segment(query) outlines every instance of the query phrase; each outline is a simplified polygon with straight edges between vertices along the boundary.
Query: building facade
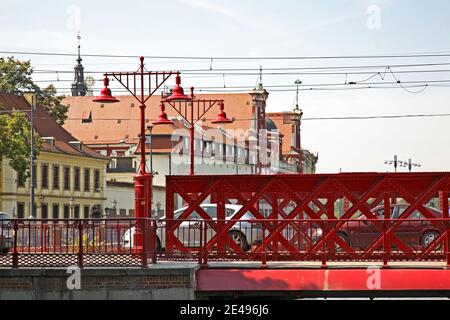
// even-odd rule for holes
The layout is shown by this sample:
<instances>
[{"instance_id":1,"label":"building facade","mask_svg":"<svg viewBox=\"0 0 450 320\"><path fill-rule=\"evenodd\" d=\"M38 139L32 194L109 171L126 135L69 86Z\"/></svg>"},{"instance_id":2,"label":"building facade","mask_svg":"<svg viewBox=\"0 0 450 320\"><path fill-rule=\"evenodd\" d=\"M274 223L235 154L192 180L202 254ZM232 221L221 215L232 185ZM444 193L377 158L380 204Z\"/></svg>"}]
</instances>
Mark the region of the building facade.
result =
<instances>
[{"instance_id":1,"label":"building facade","mask_svg":"<svg viewBox=\"0 0 450 320\"><path fill-rule=\"evenodd\" d=\"M35 191L35 211L31 217L42 219L97 218L101 218L103 205L105 200L104 192L105 188L106 162L90 158L58 154L41 151L35 165L36 170ZM24 179L22 174L16 172L9 167L6 160L2 162L2 183L3 187L1 191L2 205L1 211L6 212L17 218L30 218L30 179Z\"/></svg>"},{"instance_id":2,"label":"building facade","mask_svg":"<svg viewBox=\"0 0 450 320\"><path fill-rule=\"evenodd\" d=\"M35 112L35 129L42 141L42 146L39 154L35 162L35 212L30 212L30 178L25 180L25 172L16 173L8 164L7 158L1 162L0 188L0 210L18 218L25 218L32 217L40 219L53 218L101 218L105 200L106 176L106 169L109 159L97 153L74 138L46 113L46 111L38 106ZM32 108L24 98L8 94L0 94L0 101L6 110L22 111L30 116L28 111Z\"/></svg>"}]
</instances>

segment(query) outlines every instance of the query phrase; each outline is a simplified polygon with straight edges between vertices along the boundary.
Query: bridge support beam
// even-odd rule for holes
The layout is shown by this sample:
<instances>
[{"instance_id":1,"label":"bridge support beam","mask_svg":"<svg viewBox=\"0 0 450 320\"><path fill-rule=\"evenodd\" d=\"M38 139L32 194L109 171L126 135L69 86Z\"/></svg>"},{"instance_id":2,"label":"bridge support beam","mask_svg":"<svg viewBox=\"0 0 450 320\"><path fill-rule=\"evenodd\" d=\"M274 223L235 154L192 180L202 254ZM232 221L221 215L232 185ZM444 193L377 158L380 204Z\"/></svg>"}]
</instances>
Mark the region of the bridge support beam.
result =
<instances>
[{"instance_id":1,"label":"bridge support beam","mask_svg":"<svg viewBox=\"0 0 450 320\"><path fill-rule=\"evenodd\" d=\"M376 296L380 293L391 294L408 292L415 293L419 292L426 293L450 293L450 270L444 269L409 269L405 268L389 269L373 267L369 268L305 269L206 269L198 270L196 275L198 292L260 292L269 294L278 293L294 293L309 292L317 295L331 293L342 293L357 292L361 296Z\"/></svg>"}]
</instances>

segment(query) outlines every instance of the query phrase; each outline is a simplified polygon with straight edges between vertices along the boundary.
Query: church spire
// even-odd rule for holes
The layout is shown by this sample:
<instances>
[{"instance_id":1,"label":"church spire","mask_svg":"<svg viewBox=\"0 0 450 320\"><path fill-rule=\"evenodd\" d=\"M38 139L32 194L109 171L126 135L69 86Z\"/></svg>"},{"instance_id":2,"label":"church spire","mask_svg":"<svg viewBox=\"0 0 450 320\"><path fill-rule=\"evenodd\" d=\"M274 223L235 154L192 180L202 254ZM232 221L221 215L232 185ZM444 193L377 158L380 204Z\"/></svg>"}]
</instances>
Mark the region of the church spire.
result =
<instances>
[{"instance_id":1,"label":"church spire","mask_svg":"<svg viewBox=\"0 0 450 320\"><path fill-rule=\"evenodd\" d=\"M81 55L81 41L80 43L81 37L79 32L77 37L78 43L78 57L76 61L78 62L74 69L75 71L75 75L74 80L72 84L72 96L85 96L86 94L86 86L84 80L84 68L82 64L81 65L82 60Z\"/></svg>"}]
</instances>

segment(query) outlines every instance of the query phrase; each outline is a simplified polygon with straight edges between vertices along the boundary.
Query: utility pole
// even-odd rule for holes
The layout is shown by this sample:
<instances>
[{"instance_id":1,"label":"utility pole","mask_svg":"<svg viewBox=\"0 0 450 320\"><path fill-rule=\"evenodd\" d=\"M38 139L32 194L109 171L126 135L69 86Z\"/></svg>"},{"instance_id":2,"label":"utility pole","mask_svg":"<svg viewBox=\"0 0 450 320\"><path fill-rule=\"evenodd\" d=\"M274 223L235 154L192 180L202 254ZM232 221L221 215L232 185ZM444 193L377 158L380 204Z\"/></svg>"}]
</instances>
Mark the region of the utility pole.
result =
<instances>
[{"instance_id":1,"label":"utility pole","mask_svg":"<svg viewBox=\"0 0 450 320\"><path fill-rule=\"evenodd\" d=\"M408 161L407 165L410 173L411 171L412 173L412 168L415 167L416 167L420 168L421 166L421 164L413 163L411 157Z\"/></svg>"},{"instance_id":2,"label":"utility pole","mask_svg":"<svg viewBox=\"0 0 450 320\"><path fill-rule=\"evenodd\" d=\"M385 164L388 165L394 165L395 172L397 173L397 169L399 164L398 156L396 154L394 157L394 160L389 160L385 161Z\"/></svg>"},{"instance_id":3,"label":"utility pole","mask_svg":"<svg viewBox=\"0 0 450 320\"><path fill-rule=\"evenodd\" d=\"M394 160L389 160L384 163L387 165L394 165L395 171L396 173L398 167L408 167L408 170L411 174L413 167L415 167L421 168L421 164L413 163L411 158L407 161L399 160L397 155L395 155L394 158Z\"/></svg>"},{"instance_id":4,"label":"utility pole","mask_svg":"<svg viewBox=\"0 0 450 320\"><path fill-rule=\"evenodd\" d=\"M31 133L30 161L30 180L31 178L30 185L30 210L29 219L35 219L35 186L36 173L35 170L35 154L34 150L35 144L34 121L34 113L36 106L36 92L28 92L23 95L31 105L30 115Z\"/></svg>"}]
</instances>

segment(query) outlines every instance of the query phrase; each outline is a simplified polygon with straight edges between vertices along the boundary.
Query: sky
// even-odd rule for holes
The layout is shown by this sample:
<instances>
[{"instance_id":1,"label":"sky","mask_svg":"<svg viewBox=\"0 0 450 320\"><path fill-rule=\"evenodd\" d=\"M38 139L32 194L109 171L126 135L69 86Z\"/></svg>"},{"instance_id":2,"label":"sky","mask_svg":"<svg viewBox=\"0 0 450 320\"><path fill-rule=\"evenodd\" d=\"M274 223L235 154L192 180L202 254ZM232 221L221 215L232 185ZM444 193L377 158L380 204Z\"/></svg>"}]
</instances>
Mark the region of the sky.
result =
<instances>
[{"instance_id":1,"label":"sky","mask_svg":"<svg viewBox=\"0 0 450 320\"><path fill-rule=\"evenodd\" d=\"M422 53L450 53L450 2L446 0L318 0L314 1L298 0L230 0L100 1L10 1L0 0L0 51L51 52L76 52L77 32L81 34L82 53L120 55L230 57L345 56ZM387 89L349 90L301 90L299 100L305 119L302 123L302 147L319 154L318 173L374 171L393 171L385 162L397 155L403 160L411 159L422 166L420 171L450 171L450 117L355 120L306 120L314 118L415 114L450 113L450 87L419 87L406 90L397 85ZM221 60L151 59L146 61L147 69L158 70L241 68L258 68L354 66L435 63L450 63L450 57L420 58L332 59L286 60ZM307 75L294 73L287 75L263 75L263 82L269 92L268 111L288 111L292 109L296 91L274 91L272 85L292 85L299 78L305 86L322 83L345 84L345 75ZM30 59L35 70L53 70L44 74L35 74L34 78L42 85L54 83L61 93L67 93L70 86L71 72L75 63L75 57L15 55L19 59ZM185 75L182 80L185 86L206 87L254 86L258 80L258 75L240 76L219 75L199 76ZM83 62L86 71L135 70L138 59L84 57ZM399 68L391 67L394 76L402 81L415 81L450 80L450 72L398 74ZM383 81L379 75L367 82L394 82L393 74L387 74ZM371 76L366 74L356 75L347 75L347 81L362 81ZM424 69L450 69L443 67L429 67ZM102 84L97 81L96 89Z\"/></svg>"}]
</instances>

